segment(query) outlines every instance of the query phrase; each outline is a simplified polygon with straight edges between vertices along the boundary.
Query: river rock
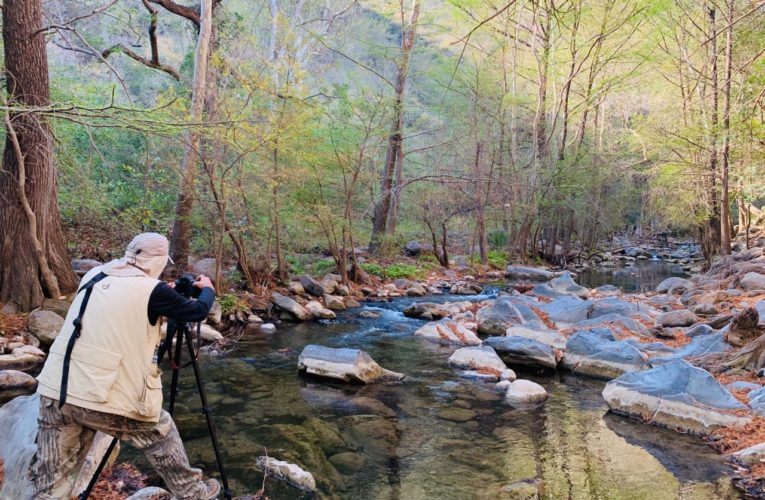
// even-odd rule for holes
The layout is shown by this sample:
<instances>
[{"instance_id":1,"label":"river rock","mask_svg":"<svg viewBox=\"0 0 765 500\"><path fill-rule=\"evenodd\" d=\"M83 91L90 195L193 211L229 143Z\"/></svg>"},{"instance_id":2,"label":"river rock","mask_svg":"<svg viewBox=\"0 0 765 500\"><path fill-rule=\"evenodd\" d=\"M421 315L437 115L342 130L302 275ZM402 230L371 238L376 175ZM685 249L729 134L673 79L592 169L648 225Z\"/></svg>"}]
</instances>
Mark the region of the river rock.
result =
<instances>
[{"instance_id":1,"label":"river rock","mask_svg":"<svg viewBox=\"0 0 765 500\"><path fill-rule=\"evenodd\" d=\"M213 279L217 276L218 264L215 258L204 258L197 261L193 264L193 271L195 275L204 275Z\"/></svg>"},{"instance_id":2,"label":"river rock","mask_svg":"<svg viewBox=\"0 0 765 500\"><path fill-rule=\"evenodd\" d=\"M765 275L755 272L747 272L740 280L740 285L742 289L749 290L765 290Z\"/></svg>"},{"instance_id":3,"label":"river rock","mask_svg":"<svg viewBox=\"0 0 765 500\"><path fill-rule=\"evenodd\" d=\"M316 297L323 297L325 293L324 287L317 281L308 275L304 275L300 277L299 281L302 286L306 292Z\"/></svg>"},{"instance_id":4,"label":"river rock","mask_svg":"<svg viewBox=\"0 0 765 500\"><path fill-rule=\"evenodd\" d=\"M31 393L35 391L37 386L37 382L35 378L28 374L20 371L2 369L4 370L0 370L0 393L8 391L13 391L14 393L24 391Z\"/></svg>"},{"instance_id":5,"label":"river rock","mask_svg":"<svg viewBox=\"0 0 765 500\"><path fill-rule=\"evenodd\" d=\"M404 249L406 255L411 257L415 257L419 256L422 250L422 245L418 241L414 240L410 240L405 244Z\"/></svg>"},{"instance_id":6,"label":"river rock","mask_svg":"<svg viewBox=\"0 0 765 500\"><path fill-rule=\"evenodd\" d=\"M694 286L692 282L686 279L678 277L671 277L662 281L656 288L656 292L661 293L666 293L680 295L687 291L691 290Z\"/></svg>"},{"instance_id":7,"label":"river rock","mask_svg":"<svg viewBox=\"0 0 765 500\"><path fill-rule=\"evenodd\" d=\"M403 310L403 314L408 317L418 318L430 320L437 320L449 316L450 312L448 311L440 304L425 302L419 302L421 303L416 303L409 306Z\"/></svg>"},{"instance_id":8,"label":"river rock","mask_svg":"<svg viewBox=\"0 0 765 500\"><path fill-rule=\"evenodd\" d=\"M172 496L170 492L159 487L153 486L150 487L142 488L126 499L127 500L171 500Z\"/></svg>"},{"instance_id":9,"label":"river rock","mask_svg":"<svg viewBox=\"0 0 765 500\"><path fill-rule=\"evenodd\" d=\"M612 314L626 317L630 317L636 313L643 311L644 313L649 309L645 306L642 306L638 303L634 303L615 297L611 297L593 301L593 306L589 318L595 318Z\"/></svg>"},{"instance_id":10,"label":"river rock","mask_svg":"<svg viewBox=\"0 0 765 500\"><path fill-rule=\"evenodd\" d=\"M330 456L328 459L339 472L346 474L351 474L360 470L366 465L366 458L361 454L353 452L343 452Z\"/></svg>"},{"instance_id":11,"label":"river rock","mask_svg":"<svg viewBox=\"0 0 765 500\"><path fill-rule=\"evenodd\" d=\"M759 387L748 392L748 397L750 405L755 414L761 416L765 416L765 387Z\"/></svg>"},{"instance_id":12,"label":"river rock","mask_svg":"<svg viewBox=\"0 0 765 500\"><path fill-rule=\"evenodd\" d=\"M554 349L565 350L567 339L557 331L545 329L536 330L522 326L516 326L507 329L505 335L508 337L516 336L531 339L547 345Z\"/></svg>"},{"instance_id":13,"label":"river rock","mask_svg":"<svg viewBox=\"0 0 765 500\"><path fill-rule=\"evenodd\" d=\"M722 426L743 426L752 419L731 414L735 410L745 410L746 406L740 403L705 370L695 367L682 360L676 361L644 371L627 373L607 383L603 391L603 396L612 411L636 417L644 421L696 433L707 434Z\"/></svg>"},{"instance_id":14,"label":"river rock","mask_svg":"<svg viewBox=\"0 0 765 500\"><path fill-rule=\"evenodd\" d=\"M327 319L335 319L336 315L333 311L324 307L319 301L311 300L306 303L303 307L316 318Z\"/></svg>"},{"instance_id":15,"label":"river rock","mask_svg":"<svg viewBox=\"0 0 765 500\"><path fill-rule=\"evenodd\" d=\"M217 300L213 302L213 303L207 317L207 323L213 326L217 326L221 324L222 318L222 312L223 312L221 304Z\"/></svg>"},{"instance_id":16,"label":"river rock","mask_svg":"<svg viewBox=\"0 0 765 500\"><path fill-rule=\"evenodd\" d=\"M521 365L554 369L556 368L557 362L555 354L553 350L550 346L529 338L514 336L508 337L490 337L485 340L484 344L493 348L504 362L509 365Z\"/></svg>"},{"instance_id":17,"label":"river rock","mask_svg":"<svg viewBox=\"0 0 765 500\"><path fill-rule=\"evenodd\" d=\"M58 299L60 298L47 298L43 300L43 303L40 309L45 310L52 311L65 319L67 315L72 302L72 300L68 298Z\"/></svg>"},{"instance_id":18,"label":"river rock","mask_svg":"<svg viewBox=\"0 0 765 500\"><path fill-rule=\"evenodd\" d=\"M505 401L511 405L522 404L537 404L545 401L549 398L547 391L540 385L529 380L519 379L510 384L505 395Z\"/></svg>"},{"instance_id":19,"label":"river rock","mask_svg":"<svg viewBox=\"0 0 765 500\"><path fill-rule=\"evenodd\" d=\"M543 312L548 315L549 319L557 323L574 324L588 319L593 307L593 302L590 300L584 300L573 297L562 297L555 299L549 303L540 305L539 309Z\"/></svg>"},{"instance_id":20,"label":"river rock","mask_svg":"<svg viewBox=\"0 0 765 500\"><path fill-rule=\"evenodd\" d=\"M607 330L593 330L591 331L578 331L568 340L563 360L563 366L574 372L598 378L611 379L619 376L625 372L643 370L650 367L647 357L631 344L623 341L616 341Z\"/></svg>"},{"instance_id":21,"label":"river rock","mask_svg":"<svg viewBox=\"0 0 765 500\"><path fill-rule=\"evenodd\" d=\"M505 271L505 277L509 279L539 281L549 281L555 277L555 273L542 268L517 265L508 265Z\"/></svg>"},{"instance_id":22,"label":"river rock","mask_svg":"<svg viewBox=\"0 0 765 500\"><path fill-rule=\"evenodd\" d=\"M439 321L428 323L415 331L414 336L445 344L452 344L466 346L476 346L481 345L481 340L471 331L467 329L460 324L450 319L445 318Z\"/></svg>"},{"instance_id":23,"label":"river rock","mask_svg":"<svg viewBox=\"0 0 765 500\"><path fill-rule=\"evenodd\" d=\"M267 334L272 334L276 332L276 328L274 324L272 323L264 323L259 328L262 333Z\"/></svg>"},{"instance_id":24,"label":"river rock","mask_svg":"<svg viewBox=\"0 0 765 500\"><path fill-rule=\"evenodd\" d=\"M328 295L324 295L324 302L327 308L331 310L338 311L343 311L347 309L346 305L342 296L332 295L326 294Z\"/></svg>"},{"instance_id":25,"label":"river rock","mask_svg":"<svg viewBox=\"0 0 765 500\"><path fill-rule=\"evenodd\" d=\"M595 291L601 295L608 297L621 295L621 290L617 287L608 283L607 285L603 285L596 288Z\"/></svg>"},{"instance_id":26,"label":"river rock","mask_svg":"<svg viewBox=\"0 0 765 500\"><path fill-rule=\"evenodd\" d=\"M305 294L305 290L303 286L300 282L290 282L288 289L291 294L301 296Z\"/></svg>"},{"instance_id":27,"label":"river rock","mask_svg":"<svg viewBox=\"0 0 765 500\"><path fill-rule=\"evenodd\" d=\"M29 313L29 330L35 337L39 339L42 344L46 346L52 344L55 339L64 325L65 320L59 315L52 311L42 310L37 310Z\"/></svg>"},{"instance_id":28,"label":"river rock","mask_svg":"<svg viewBox=\"0 0 765 500\"><path fill-rule=\"evenodd\" d=\"M449 407L441 409L437 416L444 420L455 422L467 422L477 418L477 413L471 409L455 407Z\"/></svg>"},{"instance_id":29,"label":"river rock","mask_svg":"<svg viewBox=\"0 0 765 500\"><path fill-rule=\"evenodd\" d=\"M497 354L493 348L487 346L485 347L467 347L456 349L447 362L453 367L461 370L474 371L486 376L487 379L498 381L507 367Z\"/></svg>"},{"instance_id":30,"label":"river rock","mask_svg":"<svg viewBox=\"0 0 765 500\"><path fill-rule=\"evenodd\" d=\"M13 349L11 354L0 355L0 370L26 370L35 366L43 362L45 358L45 353L40 349L30 345L23 345Z\"/></svg>"},{"instance_id":31,"label":"river rock","mask_svg":"<svg viewBox=\"0 0 765 500\"><path fill-rule=\"evenodd\" d=\"M686 359L690 360L697 357L708 354L712 354L730 351L733 347L725 341L724 336L719 333L712 333L714 334L695 336L690 343L678 350L673 354L669 356L652 359L653 364L659 364L668 362L678 359Z\"/></svg>"},{"instance_id":32,"label":"river rock","mask_svg":"<svg viewBox=\"0 0 765 500\"><path fill-rule=\"evenodd\" d=\"M293 464L270 457L266 456L259 456L256 460L256 466L269 476L286 481L300 489L313 493L316 489L316 482L312 474Z\"/></svg>"},{"instance_id":33,"label":"river rock","mask_svg":"<svg viewBox=\"0 0 765 500\"><path fill-rule=\"evenodd\" d=\"M80 277L84 276L89 271L94 268L102 265L102 263L96 260L90 259L72 259L71 262L71 267L74 272Z\"/></svg>"},{"instance_id":34,"label":"river rock","mask_svg":"<svg viewBox=\"0 0 765 500\"><path fill-rule=\"evenodd\" d=\"M420 297L426 295L427 291L421 284L417 283L413 283L410 287L406 289L407 296L411 296Z\"/></svg>"},{"instance_id":35,"label":"river rock","mask_svg":"<svg viewBox=\"0 0 765 500\"><path fill-rule=\"evenodd\" d=\"M588 298L590 293L589 289L578 284L574 281L569 271L564 271L561 275L548 282L549 286L555 290L564 294L576 296L580 298Z\"/></svg>"},{"instance_id":36,"label":"river rock","mask_svg":"<svg viewBox=\"0 0 765 500\"><path fill-rule=\"evenodd\" d=\"M520 312L508 297L499 297L492 305L480 309L476 315L479 333L494 335L504 335L506 330L511 327L525 322Z\"/></svg>"},{"instance_id":37,"label":"river rock","mask_svg":"<svg viewBox=\"0 0 765 500\"><path fill-rule=\"evenodd\" d=\"M281 310L290 313L295 320L306 321L313 319L313 315L302 306L294 300L277 292L272 292L271 301Z\"/></svg>"},{"instance_id":38,"label":"river rock","mask_svg":"<svg viewBox=\"0 0 765 500\"><path fill-rule=\"evenodd\" d=\"M345 348L332 348L309 344L305 346L298 359L298 367L299 371L317 376L335 379L345 382L371 383L386 378L402 379L404 375L381 368L366 352L357 349Z\"/></svg>"},{"instance_id":39,"label":"river rock","mask_svg":"<svg viewBox=\"0 0 765 500\"><path fill-rule=\"evenodd\" d=\"M659 314L656 318L656 323L664 327L685 327L690 326L698 322L698 318L690 311L686 309L680 309Z\"/></svg>"},{"instance_id":40,"label":"river rock","mask_svg":"<svg viewBox=\"0 0 765 500\"><path fill-rule=\"evenodd\" d=\"M738 461L750 465L757 465L765 462L765 443L760 443L731 454Z\"/></svg>"},{"instance_id":41,"label":"river rock","mask_svg":"<svg viewBox=\"0 0 765 500\"><path fill-rule=\"evenodd\" d=\"M552 298L571 296L570 294L556 290L546 283L542 283L534 286L528 294L539 297Z\"/></svg>"}]
</instances>

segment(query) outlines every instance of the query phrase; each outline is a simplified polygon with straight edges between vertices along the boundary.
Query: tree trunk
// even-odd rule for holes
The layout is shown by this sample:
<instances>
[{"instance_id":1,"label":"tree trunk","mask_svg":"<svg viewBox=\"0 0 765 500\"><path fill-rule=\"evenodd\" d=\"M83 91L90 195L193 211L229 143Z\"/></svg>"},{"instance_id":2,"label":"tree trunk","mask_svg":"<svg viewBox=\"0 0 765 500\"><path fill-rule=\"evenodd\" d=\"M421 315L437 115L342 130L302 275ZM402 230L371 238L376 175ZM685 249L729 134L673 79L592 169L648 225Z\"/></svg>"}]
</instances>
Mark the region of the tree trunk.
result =
<instances>
[{"instance_id":1,"label":"tree trunk","mask_svg":"<svg viewBox=\"0 0 765 500\"><path fill-rule=\"evenodd\" d=\"M186 271L188 264L188 258L191 233L191 219L195 189L195 183L197 163L200 158L201 129L200 125L204 118L204 104L206 95L208 67L212 26L212 0L200 0L200 18L199 33L196 47L194 73L192 87L192 98L189 116L190 125L186 139L186 148L180 171L182 176L176 209L176 217L173 228L171 242L171 251L176 267L182 271Z\"/></svg>"},{"instance_id":2,"label":"tree trunk","mask_svg":"<svg viewBox=\"0 0 765 500\"><path fill-rule=\"evenodd\" d=\"M712 104L710 131L710 145L708 194L710 209L708 223L707 248L710 253L705 256L709 258L720 253L721 247L721 220L717 189L718 163L718 148L717 143L718 139L719 103L718 75L717 66L717 36L716 13L714 6L708 6L708 12L710 31L709 41L710 45L709 63L711 70Z\"/></svg>"},{"instance_id":3,"label":"tree trunk","mask_svg":"<svg viewBox=\"0 0 765 500\"><path fill-rule=\"evenodd\" d=\"M12 113L9 117L17 138L17 145L7 129L0 182L0 283L0 301L15 304L25 311L41 305L44 298L58 292L67 293L76 287L77 281L69 262L61 224L56 192L56 173L52 156L53 143L49 125L45 117L29 113L19 114ZM50 104L48 68L44 34L39 31L42 27L42 10L40 0L6 0L3 4L3 35L6 77L9 104L23 106L46 106ZM35 229L21 232L19 225L34 220ZM14 149L16 145L23 156L24 171L20 171L19 159ZM46 264L50 270L48 280L43 275L43 268ZM24 184L24 197L20 195L19 182ZM35 238L39 246L40 252L35 251ZM30 210L24 210L24 198Z\"/></svg>"},{"instance_id":4,"label":"tree trunk","mask_svg":"<svg viewBox=\"0 0 765 500\"><path fill-rule=\"evenodd\" d=\"M721 255L727 255L731 254L731 240L732 236L731 226L729 192L730 134L731 90L733 46L733 28L734 0L728 0L728 13L726 21L727 26L726 33L726 63L724 89L723 134L723 145L721 179L721 209L720 213L721 235Z\"/></svg>"}]
</instances>

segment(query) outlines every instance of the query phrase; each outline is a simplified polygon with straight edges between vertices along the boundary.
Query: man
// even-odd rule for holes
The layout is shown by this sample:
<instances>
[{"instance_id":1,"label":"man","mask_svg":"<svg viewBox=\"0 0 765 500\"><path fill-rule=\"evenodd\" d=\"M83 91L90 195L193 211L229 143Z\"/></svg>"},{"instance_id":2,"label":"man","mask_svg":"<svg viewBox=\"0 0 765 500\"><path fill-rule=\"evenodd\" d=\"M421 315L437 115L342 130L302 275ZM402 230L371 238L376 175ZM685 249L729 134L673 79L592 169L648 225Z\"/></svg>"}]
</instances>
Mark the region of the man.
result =
<instances>
[{"instance_id":1,"label":"man","mask_svg":"<svg viewBox=\"0 0 765 500\"><path fill-rule=\"evenodd\" d=\"M167 239L158 233L144 233L135 237L128 246L124 257L91 270L83 278L62 330L51 347L49 356L39 377L40 411L36 453L30 472L36 499L69 498L80 493L71 490L97 430L116 437L142 450L176 499L212 499L218 496L221 486L213 479L203 482L201 470L190 467L183 445L171 416L162 409L162 391L157 356L160 339L160 315L180 321L200 321L207 316L216 295L210 279L202 275L193 285L202 290L197 300L188 300L158 279L169 260ZM88 298L88 286L94 278L100 278L92 287ZM69 362L65 361L68 346L71 351ZM85 310L81 311L83 300L87 301ZM72 335L77 339L69 346Z\"/></svg>"}]
</instances>

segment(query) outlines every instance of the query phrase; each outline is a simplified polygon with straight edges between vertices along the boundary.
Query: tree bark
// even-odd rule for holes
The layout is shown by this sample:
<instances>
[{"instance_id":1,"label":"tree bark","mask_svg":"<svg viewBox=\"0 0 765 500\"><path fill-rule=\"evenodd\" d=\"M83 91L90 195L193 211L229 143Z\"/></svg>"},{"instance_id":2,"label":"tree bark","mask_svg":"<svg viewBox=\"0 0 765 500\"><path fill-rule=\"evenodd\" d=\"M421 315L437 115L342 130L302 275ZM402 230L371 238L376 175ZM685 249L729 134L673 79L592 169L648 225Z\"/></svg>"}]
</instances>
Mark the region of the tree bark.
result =
<instances>
[{"instance_id":1,"label":"tree bark","mask_svg":"<svg viewBox=\"0 0 765 500\"><path fill-rule=\"evenodd\" d=\"M40 306L44 298L53 294L70 292L76 287L77 281L70 265L62 229L56 193L56 172L52 155L53 145L50 127L45 117L30 113L11 113L8 118L12 122L16 140L11 135L11 129L7 130L0 181L0 278L0 301L15 304L24 311ZM43 31L41 0L8 0L3 3L3 37L8 101L9 105L44 107L50 104L48 65ZM19 231L20 221L32 222L36 225L27 232ZM50 271L47 279L43 276L45 264ZM19 161L15 146L22 155L23 167ZM19 184L24 187L24 197L20 196ZM35 238L38 245L39 252L35 250Z\"/></svg>"},{"instance_id":2,"label":"tree bark","mask_svg":"<svg viewBox=\"0 0 765 500\"><path fill-rule=\"evenodd\" d=\"M197 164L200 158L201 129L200 124L204 117L204 108L212 27L212 0L200 0L200 14L199 33L196 47L194 73L192 87L192 98L189 116L190 125L186 138L186 148L180 171L182 176L176 209L176 217L173 228L171 243L171 251L176 267L182 271L187 270L189 249L191 234L191 223Z\"/></svg>"},{"instance_id":3,"label":"tree bark","mask_svg":"<svg viewBox=\"0 0 765 500\"><path fill-rule=\"evenodd\" d=\"M731 241L732 237L730 212L729 189L730 140L731 89L733 46L733 28L734 0L727 0L728 10L726 36L726 59L725 80L723 89L724 97L723 124L723 146L721 172L721 208L720 213L721 255L729 255L731 251Z\"/></svg>"},{"instance_id":4,"label":"tree bark","mask_svg":"<svg viewBox=\"0 0 765 500\"><path fill-rule=\"evenodd\" d=\"M721 220L717 189L718 163L718 145L719 99L717 56L717 27L715 6L707 6L710 30L710 37L709 62L711 70L712 104L710 130L710 143L708 195L710 207L709 217L707 223L707 250L706 257L709 258L720 253L721 249Z\"/></svg>"}]
</instances>

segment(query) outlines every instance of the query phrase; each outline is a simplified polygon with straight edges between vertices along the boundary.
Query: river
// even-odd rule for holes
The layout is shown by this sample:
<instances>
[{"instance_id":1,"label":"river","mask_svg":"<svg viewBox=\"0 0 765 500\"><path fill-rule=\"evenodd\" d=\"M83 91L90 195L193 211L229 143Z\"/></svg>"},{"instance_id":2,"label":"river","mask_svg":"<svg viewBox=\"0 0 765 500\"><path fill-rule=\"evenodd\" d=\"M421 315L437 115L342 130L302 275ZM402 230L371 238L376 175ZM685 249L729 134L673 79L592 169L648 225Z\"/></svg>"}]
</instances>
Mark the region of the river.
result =
<instances>
[{"instance_id":1,"label":"river","mask_svg":"<svg viewBox=\"0 0 765 500\"><path fill-rule=\"evenodd\" d=\"M282 324L275 335L246 334L229 355L200 361L234 495L256 492L264 479L254 466L256 456L266 454L299 463L316 476L320 498L375 499L446 499L503 498L503 488L523 480L541 481L543 498L619 499L734 498L722 459L699 439L609 414L600 394L605 383L566 374L518 373L543 385L551 395L546 404L530 409L514 409L504 404L493 384L458 378L446 362L451 350L413 338L413 333L424 321L405 318L401 312L414 299L398 299L388 303L368 304L363 308L381 313L379 318L359 318L357 309L340 314L336 320L318 323ZM301 349L308 343L365 349L381 366L408 375L403 383L351 386L304 379L297 374L296 361ZM193 464L214 472L214 457L189 369L184 370L176 419ZM299 490L269 477L264 488L270 499L291 499L306 496ZM440 296L437 300L464 300L464 297ZM128 458L138 459L137 453L126 448Z\"/></svg>"}]
</instances>

